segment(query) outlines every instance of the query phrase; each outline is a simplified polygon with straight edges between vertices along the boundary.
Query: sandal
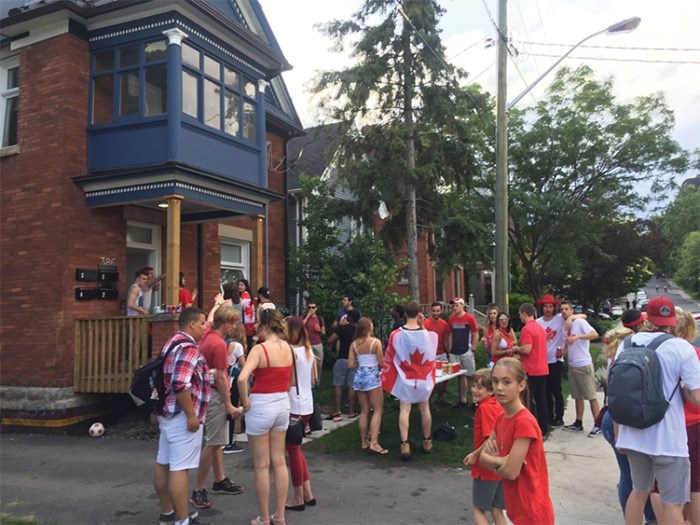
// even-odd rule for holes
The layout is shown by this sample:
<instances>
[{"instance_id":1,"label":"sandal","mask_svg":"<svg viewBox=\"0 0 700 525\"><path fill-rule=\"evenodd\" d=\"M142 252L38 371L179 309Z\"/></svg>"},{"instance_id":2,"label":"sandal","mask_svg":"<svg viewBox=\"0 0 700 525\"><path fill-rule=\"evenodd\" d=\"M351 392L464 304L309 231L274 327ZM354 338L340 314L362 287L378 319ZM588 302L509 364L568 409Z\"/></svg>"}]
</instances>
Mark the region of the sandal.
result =
<instances>
[{"instance_id":1,"label":"sandal","mask_svg":"<svg viewBox=\"0 0 700 525\"><path fill-rule=\"evenodd\" d=\"M342 415L339 411L338 413L334 413L325 418L326 420L335 422L342 421Z\"/></svg>"},{"instance_id":2,"label":"sandal","mask_svg":"<svg viewBox=\"0 0 700 525\"><path fill-rule=\"evenodd\" d=\"M360 415L356 413L349 413L348 416L348 418L352 419L355 418L356 418Z\"/></svg>"},{"instance_id":3,"label":"sandal","mask_svg":"<svg viewBox=\"0 0 700 525\"><path fill-rule=\"evenodd\" d=\"M379 455L388 455L389 453L388 449L382 448L381 448L378 450L370 448L368 448L369 452Z\"/></svg>"},{"instance_id":4,"label":"sandal","mask_svg":"<svg viewBox=\"0 0 700 525\"><path fill-rule=\"evenodd\" d=\"M276 518L273 513L270 521L271 525L286 525L286 520L283 518Z\"/></svg>"},{"instance_id":5,"label":"sandal","mask_svg":"<svg viewBox=\"0 0 700 525\"><path fill-rule=\"evenodd\" d=\"M250 522L250 525L269 525L270 522L267 522L263 521L261 517L259 516Z\"/></svg>"}]
</instances>

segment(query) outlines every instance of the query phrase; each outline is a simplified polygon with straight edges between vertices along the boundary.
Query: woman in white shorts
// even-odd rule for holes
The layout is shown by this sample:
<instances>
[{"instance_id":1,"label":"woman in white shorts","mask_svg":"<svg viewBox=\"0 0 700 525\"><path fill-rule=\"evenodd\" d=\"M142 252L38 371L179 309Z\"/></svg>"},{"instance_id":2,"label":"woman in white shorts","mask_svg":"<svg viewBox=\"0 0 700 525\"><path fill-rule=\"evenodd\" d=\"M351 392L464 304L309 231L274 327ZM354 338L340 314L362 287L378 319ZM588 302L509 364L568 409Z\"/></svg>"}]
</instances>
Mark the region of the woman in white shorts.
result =
<instances>
[{"instance_id":1,"label":"woman in white shorts","mask_svg":"<svg viewBox=\"0 0 700 525\"><path fill-rule=\"evenodd\" d=\"M285 458L285 437L289 419L290 407L288 393L292 368L292 349L286 341L286 323L281 313L276 310L266 309L261 312L256 334L265 341L253 347L237 380L243 409L246 416L246 429L254 465L256 493L260 514L250 525L267 525L271 518L269 511L270 477L269 470L271 464L274 472L276 508L272 518L275 522L284 523L284 515L288 486L288 473ZM248 392L248 379L251 374L256 378L253 387Z\"/></svg>"}]
</instances>

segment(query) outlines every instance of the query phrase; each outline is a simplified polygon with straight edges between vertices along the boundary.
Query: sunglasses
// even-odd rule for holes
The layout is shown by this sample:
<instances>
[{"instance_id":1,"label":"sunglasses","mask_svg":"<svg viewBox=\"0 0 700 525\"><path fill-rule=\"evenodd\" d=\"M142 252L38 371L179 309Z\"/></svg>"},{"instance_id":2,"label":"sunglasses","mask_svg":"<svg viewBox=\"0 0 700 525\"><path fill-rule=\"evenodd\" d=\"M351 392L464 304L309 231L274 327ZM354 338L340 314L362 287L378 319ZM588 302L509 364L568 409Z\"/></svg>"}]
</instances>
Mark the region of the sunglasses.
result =
<instances>
[{"instance_id":1,"label":"sunglasses","mask_svg":"<svg viewBox=\"0 0 700 525\"><path fill-rule=\"evenodd\" d=\"M316 306L313 306L309 305L308 308L311 309L316 309Z\"/></svg>"},{"instance_id":2,"label":"sunglasses","mask_svg":"<svg viewBox=\"0 0 700 525\"><path fill-rule=\"evenodd\" d=\"M505 317L497 319L501 322L505 322L504 321L506 322L509 321L509 318L506 318Z\"/></svg>"}]
</instances>

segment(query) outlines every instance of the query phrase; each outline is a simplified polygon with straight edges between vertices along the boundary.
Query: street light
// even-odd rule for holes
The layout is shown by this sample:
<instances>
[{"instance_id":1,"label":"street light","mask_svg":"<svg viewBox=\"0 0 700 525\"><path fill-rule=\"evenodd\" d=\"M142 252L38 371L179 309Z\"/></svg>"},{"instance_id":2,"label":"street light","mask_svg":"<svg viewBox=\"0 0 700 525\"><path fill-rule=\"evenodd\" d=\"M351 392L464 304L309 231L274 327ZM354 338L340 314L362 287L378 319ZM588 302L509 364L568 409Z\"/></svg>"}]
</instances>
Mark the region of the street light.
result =
<instances>
[{"instance_id":1,"label":"street light","mask_svg":"<svg viewBox=\"0 0 700 525\"><path fill-rule=\"evenodd\" d=\"M587 36L578 42L510 102L506 105L507 89L507 25L506 0L499 0L498 71L496 138L495 231L495 250L494 273L495 293L494 302L505 311L508 311L509 258L508 253L508 145L507 112L537 85L545 77L577 48L587 41L601 34L618 34L634 31L642 20L638 17L629 18Z\"/></svg>"}]
</instances>

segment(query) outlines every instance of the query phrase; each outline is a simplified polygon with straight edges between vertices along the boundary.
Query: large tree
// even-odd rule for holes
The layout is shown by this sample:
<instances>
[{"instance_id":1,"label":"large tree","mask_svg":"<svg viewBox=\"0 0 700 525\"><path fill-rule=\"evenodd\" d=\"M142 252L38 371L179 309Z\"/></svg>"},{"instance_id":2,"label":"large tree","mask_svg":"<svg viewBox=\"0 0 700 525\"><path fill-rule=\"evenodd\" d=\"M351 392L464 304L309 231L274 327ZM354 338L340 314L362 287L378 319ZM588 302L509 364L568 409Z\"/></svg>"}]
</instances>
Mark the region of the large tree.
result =
<instances>
[{"instance_id":1,"label":"large tree","mask_svg":"<svg viewBox=\"0 0 700 525\"><path fill-rule=\"evenodd\" d=\"M564 68L558 72L544 99L532 108L512 113L510 117L510 215L509 236L514 252L527 277L527 291L538 297L553 275L577 274L581 268L580 252L594 250L610 222L625 214L625 210L642 209L648 201L637 193L640 183L653 183L658 189L671 184L671 173L682 171L687 167L687 154L672 137L674 117L660 93L641 97L630 103L620 103L613 93L613 80L596 81L590 68L582 66L576 69Z\"/></svg>"},{"instance_id":2,"label":"large tree","mask_svg":"<svg viewBox=\"0 0 700 525\"><path fill-rule=\"evenodd\" d=\"M483 137L493 136L476 130L483 129L490 102L488 97L475 88L463 89L459 83L467 74L446 64L437 22L444 11L435 0L405 0L399 10L395 1L367 0L350 21L332 21L323 28L341 50L350 49L353 65L340 71L322 72L314 89L321 97L321 104L331 119L354 123L354 130L341 137L337 160L339 178L358 195L353 212L371 222L380 203L386 203L390 216L382 227L382 237L407 250L409 294L419 301L417 250L419 232L440 221L439 215L443 207L441 196L457 185L463 189L473 188L471 181L479 175L482 163L491 154ZM467 215L470 209L461 209L462 214Z\"/></svg>"}]
</instances>

